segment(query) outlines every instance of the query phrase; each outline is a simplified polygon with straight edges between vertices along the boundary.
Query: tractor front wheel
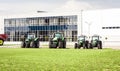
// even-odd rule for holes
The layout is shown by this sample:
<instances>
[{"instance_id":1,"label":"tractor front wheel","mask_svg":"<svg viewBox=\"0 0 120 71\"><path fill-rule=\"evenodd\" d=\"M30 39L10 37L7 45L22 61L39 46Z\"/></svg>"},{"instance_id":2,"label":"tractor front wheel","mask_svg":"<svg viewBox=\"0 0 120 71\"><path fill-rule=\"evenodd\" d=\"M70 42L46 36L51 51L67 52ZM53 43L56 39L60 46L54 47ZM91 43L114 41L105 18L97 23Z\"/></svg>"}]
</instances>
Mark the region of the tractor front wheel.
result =
<instances>
[{"instance_id":1,"label":"tractor front wheel","mask_svg":"<svg viewBox=\"0 0 120 71\"><path fill-rule=\"evenodd\" d=\"M26 48L30 48L30 43L28 41L26 44Z\"/></svg>"},{"instance_id":2,"label":"tractor front wheel","mask_svg":"<svg viewBox=\"0 0 120 71\"><path fill-rule=\"evenodd\" d=\"M0 46L2 46L4 42L4 40L0 39Z\"/></svg>"},{"instance_id":3,"label":"tractor front wheel","mask_svg":"<svg viewBox=\"0 0 120 71\"><path fill-rule=\"evenodd\" d=\"M30 44L30 48L35 48L35 42L33 40Z\"/></svg>"}]
</instances>

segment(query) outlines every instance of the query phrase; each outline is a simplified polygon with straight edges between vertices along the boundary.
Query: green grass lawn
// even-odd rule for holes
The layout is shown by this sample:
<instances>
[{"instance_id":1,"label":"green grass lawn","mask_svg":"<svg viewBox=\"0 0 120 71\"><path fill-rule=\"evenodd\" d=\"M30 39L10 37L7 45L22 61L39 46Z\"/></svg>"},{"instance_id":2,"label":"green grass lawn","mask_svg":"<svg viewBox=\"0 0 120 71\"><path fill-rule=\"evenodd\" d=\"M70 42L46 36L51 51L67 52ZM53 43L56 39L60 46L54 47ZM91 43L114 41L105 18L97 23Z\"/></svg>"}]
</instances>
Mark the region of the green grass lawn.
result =
<instances>
[{"instance_id":1,"label":"green grass lawn","mask_svg":"<svg viewBox=\"0 0 120 71\"><path fill-rule=\"evenodd\" d=\"M120 50L106 49L99 50L97 49L90 49L86 50L82 49L46 49L32 49L14 48L0 48L0 71L120 71Z\"/></svg>"}]
</instances>

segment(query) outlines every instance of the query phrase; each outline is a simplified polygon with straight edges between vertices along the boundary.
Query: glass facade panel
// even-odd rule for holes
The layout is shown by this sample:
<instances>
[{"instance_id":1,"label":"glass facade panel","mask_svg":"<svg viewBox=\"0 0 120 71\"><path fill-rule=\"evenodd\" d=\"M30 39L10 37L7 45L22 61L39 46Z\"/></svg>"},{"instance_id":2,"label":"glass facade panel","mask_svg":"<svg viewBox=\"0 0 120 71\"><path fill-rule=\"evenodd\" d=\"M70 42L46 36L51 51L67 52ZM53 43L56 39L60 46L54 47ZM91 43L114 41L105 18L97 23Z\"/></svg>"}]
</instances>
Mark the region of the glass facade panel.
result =
<instances>
[{"instance_id":1,"label":"glass facade panel","mask_svg":"<svg viewBox=\"0 0 120 71\"><path fill-rule=\"evenodd\" d=\"M67 41L76 41L77 39L76 40L77 36L77 15L72 15L68 16L59 16L43 17L37 17L21 18L14 18L4 19L5 30L5 34L8 34L8 38L7 41L20 41L21 35L28 33L35 33L37 37L40 37L41 39L41 41L49 41L49 35L51 35L55 32L60 31L58 32L62 32L64 33L66 38L67 38Z\"/></svg>"}]
</instances>

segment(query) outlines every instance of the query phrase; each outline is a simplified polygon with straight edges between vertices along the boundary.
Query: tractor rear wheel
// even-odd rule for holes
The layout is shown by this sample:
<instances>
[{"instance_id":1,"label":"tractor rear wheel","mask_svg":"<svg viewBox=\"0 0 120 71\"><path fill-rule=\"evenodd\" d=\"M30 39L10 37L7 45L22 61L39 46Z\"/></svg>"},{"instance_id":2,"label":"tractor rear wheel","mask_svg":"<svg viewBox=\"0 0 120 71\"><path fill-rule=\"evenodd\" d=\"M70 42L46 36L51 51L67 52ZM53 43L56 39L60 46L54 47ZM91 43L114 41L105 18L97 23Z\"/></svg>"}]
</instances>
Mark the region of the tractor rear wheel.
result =
<instances>
[{"instance_id":1,"label":"tractor rear wheel","mask_svg":"<svg viewBox=\"0 0 120 71\"><path fill-rule=\"evenodd\" d=\"M102 49L102 41L100 41L100 49Z\"/></svg>"},{"instance_id":2,"label":"tractor rear wheel","mask_svg":"<svg viewBox=\"0 0 120 71\"><path fill-rule=\"evenodd\" d=\"M93 49L92 43L89 43L89 48L92 49Z\"/></svg>"},{"instance_id":3,"label":"tractor rear wheel","mask_svg":"<svg viewBox=\"0 0 120 71\"><path fill-rule=\"evenodd\" d=\"M21 44L21 48L25 48L26 45L24 40L23 42L22 40Z\"/></svg>"},{"instance_id":4,"label":"tractor rear wheel","mask_svg":"<svg viewBox=\"0 0 120 71\"><path fill-rule=\"evenodd\" d=\"M64 40L63 44L63 48L66 48L66 40Z\"/></svg>"},{"instance_id":5,"label":"tractor rear wheel","mask_svg":"<svg viewBox=\"0 0 120 71\"><path fill-rule=\"evenodd\" d=\"M34 40L34 48L39 48L39 40L38 38L35 42Z\"/></svg>"},{"instance_id":6,"label":"tractor rear wheel","mask_svg":"<svg viewBox=\"0 0 120 71\"><path fill-rule=\"evenodd\" d=\"M75 42L74 48L77 49L78 48L78 44L76 43Z\"/></svg>"},{"instance_id":7,"label":"tractor rear wheel","mask_svg":"<svg viewBox=\"0 0 120 71\"><path fill-rule=\"evenodd\" d=\"M63 48L63 42L61 41L59 41L58 46L59 48Z\"/></svg>"},{"instance_id":8,"label":"tractor rear wheel","mask_svg":"<svg viewBox=\"0 0 120 71\"><path fill-rule=\"evenodd\" d=\"M86 47L84 42L83 45L83 49L87 48Z\"/></svg>"},{"instance_id":9,"label":"tractor rear wheel","mask_svg":"<svg viewBox=\"0 0 120 71\"><path fill-rule=\"evenodd\" d=\"M39 48L39 42L38 40L35 44L35 48Z\"/></svg>"},{"instance_id":10,"label":"tractor rear wheel","mask_svg":"<svg viewBox=\"0 0 120 71\"><path fill-rule=\"evenodd\" d=\"M53 48L51 47L52 45L52 40L50 38L49 44L49 48Z\"/></svg>"},{"instance_id":11,"label":"tractor rear wheel","mask_svg":"<svg viewBox=\"0 0 120 71\"><path fill-rule=\"evenodd\" d=\"M89 44L87 40L85 44L86 48L87 50L89 48Z\"/></svg>"},{"instance_id":12,"label":"tractor rear wheel","mask_svg":"<svg viewBox=\"0 0 120 71\"><path fill-rule=\"evenodd\" d=\"M78 44L77 47L79 49L82 47L81 44Z\"/></svg>"},{"instance_id":13,"label":"tractor rear wheel","mask_svg":"<svg viewBox=\"0 0 120 71\"><path fill-rule=\"evenodd\" d=\"M97 47L99 48L97 49L102 49L102 43L103 42L99 41Z\"/></svg>"}]
</instances>

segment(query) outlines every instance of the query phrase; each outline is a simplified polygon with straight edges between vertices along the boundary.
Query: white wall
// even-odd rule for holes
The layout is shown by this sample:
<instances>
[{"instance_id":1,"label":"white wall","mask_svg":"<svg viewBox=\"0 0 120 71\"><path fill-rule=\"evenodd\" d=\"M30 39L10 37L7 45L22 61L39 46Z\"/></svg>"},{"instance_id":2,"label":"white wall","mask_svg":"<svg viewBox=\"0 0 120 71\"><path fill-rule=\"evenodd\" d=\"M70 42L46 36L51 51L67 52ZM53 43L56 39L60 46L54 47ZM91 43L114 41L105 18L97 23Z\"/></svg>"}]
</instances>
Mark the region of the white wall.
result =
<instances>
[{"instance_id":1,"label":"white wall","mask_svg":"<svg viewBox=\"0 0 120 71\"><path fill-rule=\"evenodd\" d=\"M0 17L0 34L4 34L4 18L2 17Z\"/></svg>"},{"instance_id":2,"label":"white wall","mask_svg":"<svg viewBox=\"0 0 120 71\"><path fill-rule=\"evenodd\" d=\"M116 26L119 26L120 28L120 9L112 9L110 10L103 10L102 13L102 26L106 27L107 26L109 27L114 26L112 27ZM112 38L115 37L115 39L112 39L115 41L120 41L120 38L119 37L120 37L120 30L120 29L105 29L107 30L103 29L102 32L103 30L102 34L106 37L110 37L109 36L111 37L107 39L111 41ZM117 37L115 36L119 36ZM114 37L112 37L112 36L113 36ZM117 38L119 39L117 39L116 38Z\"/></svg>"},{"instance_id":3,"label":"white wall","mask_svg":"<svg viewBox=\"0 0 120 71\"><path fill-rule=\"evenodd\" d=\"M120 28L120 9L106 9L104 10L95 10L87 11L83 11L83 33L84 35L88 35L89 37L89 33L88 24L91 24L90 29L90 35L92 35L97 34L102 36L102 41L103 39L104 43L103 45L108 46L120 46L120 29L102 29L102 27L110 27L119 26ZM79 30L78 30L78 32L82 32ZM107 36L107 40L105 39ZM77 34L80 35L79 33Z\"/></svg>"},{"instance_id":4,"label":"white wall","mask_svg":"<svg viewBox=\"0 0 120 71\"><path fill-rule=\"evenodd\" d=\"M92 35L96 34L103 35L100 33L102 24L101 23L101 11L99 10L93 10L89 11L84 11L83 14L83 34L87 35ZM91 26L88 25L89 23L90 25ZM89 33L90 30L90 34ZM90 29L89 28L90 26Z\"/></svg>"}]
</instances>

